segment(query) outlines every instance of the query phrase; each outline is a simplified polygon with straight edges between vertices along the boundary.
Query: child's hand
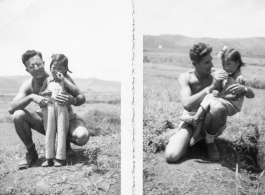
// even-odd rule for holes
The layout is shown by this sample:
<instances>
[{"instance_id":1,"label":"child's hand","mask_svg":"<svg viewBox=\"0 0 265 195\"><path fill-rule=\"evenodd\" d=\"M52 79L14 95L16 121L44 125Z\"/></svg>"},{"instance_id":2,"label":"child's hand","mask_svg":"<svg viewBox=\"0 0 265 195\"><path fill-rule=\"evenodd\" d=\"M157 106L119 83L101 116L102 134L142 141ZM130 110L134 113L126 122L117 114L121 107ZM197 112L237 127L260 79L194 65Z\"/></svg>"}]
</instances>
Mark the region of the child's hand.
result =
<instances>
[{"instance_id":1,"label":"child's hand","mask_svg":"<svg viewBox=\"0 0 265 195\"><path fill-rule=\"evenodd\" d=\"M62 73L58 72L57 71L56 75L59 81L64 81L64 75Z\"/></svg>"},{"instance_id":2,"label":"child's hand","mask_svg":"<svg viewBox=\"0 0 265 195\"><path fill-rule=\"evenodd\" d=\"M213 90L212 93L214 97L219 97L220 95L219 91L215 90Z\"/></svg>"}]
</instances>

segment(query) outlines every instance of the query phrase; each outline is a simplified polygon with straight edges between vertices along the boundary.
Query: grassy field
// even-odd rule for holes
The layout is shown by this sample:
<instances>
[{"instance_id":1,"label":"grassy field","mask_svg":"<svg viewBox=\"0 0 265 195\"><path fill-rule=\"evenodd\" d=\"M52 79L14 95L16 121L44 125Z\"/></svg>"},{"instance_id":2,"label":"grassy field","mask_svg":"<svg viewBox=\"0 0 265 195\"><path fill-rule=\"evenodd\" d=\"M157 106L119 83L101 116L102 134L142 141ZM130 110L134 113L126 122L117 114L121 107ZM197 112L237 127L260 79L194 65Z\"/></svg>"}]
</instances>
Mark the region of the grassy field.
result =
<instances>
[{"instance_id":1,"label":"grassy field","mask_svg":"<svg viewBox=\"0 0 265 195\"><path fill-rule=\"evenodd\" d=\"M227 146L218 145L222 158L219 162L215 163L207 161L206 149L204 143L199 144L189 148L186 155L177 163L169 164L165 162L164 154L164 150L168 141L160 137L176 128L179 122L179 118L183 110L180 101L178 79L179 74L193 68L187 55L180 53L166 53L144 52L144 109L143 129L144 139L144 194L249 194L265 194L264 184L265 184L264 172L254 174L247 171L241 166L240 162L235 162L235 157L233 153L224 150ZM240 113L228 118L226 131L224 133L223 138L229 137L228 144L231 144L234 137L237 137L249 129L252 124L257 129L259 134L258 145L258 159L262 169L265 169L265 163L264 158L265 152L264 148L265 142L265 94L264 85L265 81L264 77L265 69L264 59L247 59L243 58L248 65L241 70L247 81L247 85L258 88L254 90L256 95L254 99L245 99L243 109ZM215 67L222 68L220 63L215 57L213 61ZM261 62L252 66L249 62ZM257 86L253 84L255 80L261 87ZM220 143L226 139L220 139Z\"/></svg>"},{"instance_id":2,"label":"grassy field","mask_svg":"<svg viewBox=\"0 0 265 195\"><path fill-rule=\"evenodd\" d=\"M78 107L73 107L76 113L83 118L92 135L87 144L81 147L72 144L73 152L67 155L67 165L60 168L51 167L43 169L40 165L44 160L45 149L44 140L44 136L33 131L33 138L39 155L39 159L31 168L24 170L18 170L17 164L25 155L26 150L16 134L10 115L7 112L9 102L13 99L14 95L6 93L0 97L0 131L1 135L0 140L0 194L30 194L34 195L39 194L115 194L120 194L120 125L120 93L92 93L86 93L87 102L83 105ZM33 103L29 105L29 109L38 109L37 105Z\"/></svg>"}]
</instances>

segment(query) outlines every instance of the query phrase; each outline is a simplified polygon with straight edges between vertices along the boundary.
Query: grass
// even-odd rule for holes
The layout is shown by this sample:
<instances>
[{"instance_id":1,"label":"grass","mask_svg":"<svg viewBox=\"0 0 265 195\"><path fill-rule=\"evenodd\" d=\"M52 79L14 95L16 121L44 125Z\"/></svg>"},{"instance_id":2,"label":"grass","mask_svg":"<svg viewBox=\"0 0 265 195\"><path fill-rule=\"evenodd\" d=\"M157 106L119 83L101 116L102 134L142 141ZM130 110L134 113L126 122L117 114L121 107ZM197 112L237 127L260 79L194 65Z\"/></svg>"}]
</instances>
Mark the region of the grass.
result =
<instances>
[{"instance_id":1,"label":"grass","mask_svg":"<svg viewBox=\"0 0 265 195\"><path fill-rule=\"evenodd\" d=\"M73 152L67 155L67 165L59 168L54 167L42 168L41 164L44 160L45 149L44 138L45 137L33 131L33 138L39 155L39 159L31 168L23 170L18 170L17 163L25 157L26 150L16 134L13 125L9 119L9 114L2 115L0 126L1 135L0 152L0 194L33 194L31 195L49 194L120 194L120 122L120 104L112 104L107 101L118 99L116 95L106 95L99 97L100 95L92 97L95 99L97 98L101 101L97 103L87 103L79 107L74 107L76 112L84 121L90 131L92 136L86 145L82 146L77 146L72 144ZM30 109L37 109L36 105L31 105Z\"/></svg>"},{"instance_id":2,"label":"grass","mask_svg":"<svg viewBox=\"0 0 265 195\"><path fill-rule=\"evenodd\" d=\"M249 174L244 168L243 163L239 164L238 172L235 171L236 165L234 161L232 166L228 166L232 172L222 168L215 169L214 165L209 164L205 165L194 162L187 164L190 161L188 157L184 163L171 165L164 162L164 156L157 152L164 150L168 142L168 137L163 136L172 129L176 128L179 122L179 118L183 109L180 102L178 81L177 79L179 74L190 69L190 64L186 64L183 58L176 55L172 63L161 63L161 61L150 61L144 64L144 116L143 120L144 152L144 194L222 194L226 193L231 194L236 194L236 190L240 194L265 194L263 172L258 174ZM234 141L239 139L243 133L244 140L248 140L248 134L246 133L251 123L258 128L258 143L254 145L258 149L258 160L263 170L265 167L265 152L264 148L265 142L265 115L264 111L265 107L264 101L265 93L263 85L264 81L261 72L265 67L252 67L250 65L243 69L243 73L247 81L247 85L255 88L256 97L250 100L246 99L242 111L234 116L228 118L228 126L222 137L230 143L235 143ZM195 147L190 149L190 158L206 149L199 150ZM162 55L166 58L171 57L164 54L147 54L144 56L157 56L153 59L158 59ZM188 166L193 163L194 168ZM255 79L256 84L252 83ZM251 136L253 132L249 131ZM147 57L143 58L147 61ZM207 154L202 153L202 156ZM233 157L231 152L231 159Z\"/></svg>"},{"instance_id":3,"label":"grass","mask_svg":"<svg viewBox=\"0 0 265 195\"><path fill-rule=\"evenodd\" d=\"M193 67L190 60L188 55L183 53L169 52L158 53L152 52L145 52L143 58L143 62L147 64L151 65L152 68L158 68L156 65L159 64L159 69L162 71L165 71L164 68L169 66L167 65L184 69L189 69ZM246 80L247 85L254 88L259 89L265 89L265 80L263 76L263 72L265 71L265 59L261 58L247 57L241 57L246 64L246 67L243 67L242 70L244 76ZM214 53L213 55L213 63L216 68L222 68L221 63L221 62ZM167 75L162 73L160 76L166 77L167 76L171 76L171 74Z\"/></svg>"}]
</instances>

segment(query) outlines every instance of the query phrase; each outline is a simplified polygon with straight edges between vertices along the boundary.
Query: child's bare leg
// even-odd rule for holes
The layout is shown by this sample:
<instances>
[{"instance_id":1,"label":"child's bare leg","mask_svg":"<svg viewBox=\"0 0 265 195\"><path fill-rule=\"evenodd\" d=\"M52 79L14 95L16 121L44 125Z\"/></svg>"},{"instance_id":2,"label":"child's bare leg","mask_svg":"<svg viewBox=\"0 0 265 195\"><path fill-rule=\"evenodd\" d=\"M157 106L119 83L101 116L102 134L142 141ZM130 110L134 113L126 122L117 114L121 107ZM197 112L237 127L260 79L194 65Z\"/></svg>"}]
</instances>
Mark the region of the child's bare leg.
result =
<instances>
[{"instance_id":1,"label":"child's bare leg","mask_svg":"<svg viewBox=\"0 0 265 195\"><path fill-rule=\"evenodd\" d=\"M187 123L191 124L195 126L198 126L201 118L205 115L206 111L205 110L202 106L200 106L196 114L192 116L181 116L180 119L181 120Z\"/></svg>"},{"instance_id":2,"label":"child's bare leg","mask_svg":"<svg viewBox=\"0 0 265 195\"><path fill-rule=\"evenodd\" d=\"M192 116L193 119L199 122L200 119L205 115L206 111L202 106L200 106L196 114Z\"/></svg>"}]
</instances>

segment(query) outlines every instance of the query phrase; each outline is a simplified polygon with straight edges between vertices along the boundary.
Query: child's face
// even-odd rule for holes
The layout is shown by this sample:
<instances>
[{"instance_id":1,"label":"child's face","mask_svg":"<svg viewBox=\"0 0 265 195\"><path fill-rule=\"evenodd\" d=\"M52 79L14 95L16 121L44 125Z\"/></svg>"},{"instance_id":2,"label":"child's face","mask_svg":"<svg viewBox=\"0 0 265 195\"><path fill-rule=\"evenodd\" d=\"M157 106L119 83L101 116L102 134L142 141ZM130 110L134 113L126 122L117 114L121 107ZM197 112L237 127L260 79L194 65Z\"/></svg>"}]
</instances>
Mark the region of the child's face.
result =
<instances>
[{"instance_id":1,"label":"child's face","mask_svg":"<svg viewBox=\"0 0 265 195\"><path fill-rule=\"evenodd\" d=\"M64 76L67 71L67 69L61 64L63 63L59 63L56 61L54 61L51 67L51 73L54 75L56 75L57 72L62 73Z\"/></svg>"},{"instance_id":2,"label":"child's face","mask_svg":"<svg viewBox=\"0 0 265 195\"><path fill-rule=\"evenodd\" d=\"M227 58L226 59L222 61L222 65L224 70L229 74L227 75L231 75L238 71L238 69L239 63L231 60L232 59Z\"/></svg>"}]
</instances>

